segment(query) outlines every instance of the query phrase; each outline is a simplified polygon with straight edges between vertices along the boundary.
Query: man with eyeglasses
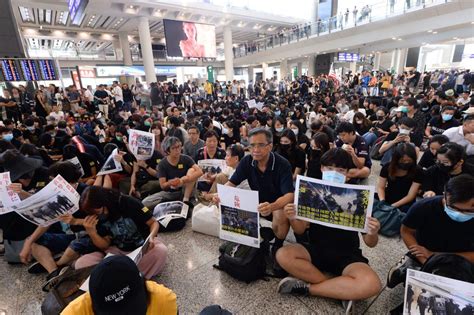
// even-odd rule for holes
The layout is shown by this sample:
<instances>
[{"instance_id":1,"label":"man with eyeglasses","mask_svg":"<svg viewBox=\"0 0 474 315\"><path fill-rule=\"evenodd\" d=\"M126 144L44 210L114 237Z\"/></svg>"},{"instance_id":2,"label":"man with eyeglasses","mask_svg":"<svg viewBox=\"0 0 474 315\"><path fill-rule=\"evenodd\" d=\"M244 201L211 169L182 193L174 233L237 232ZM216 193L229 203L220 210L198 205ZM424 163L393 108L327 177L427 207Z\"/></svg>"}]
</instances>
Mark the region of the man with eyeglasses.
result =
<instances>
[{"instance_id":1,"label":"man with eyeglasses","mask_svg":"<svg viewBox=\"0 0 474 315\"><path fill-rule=\"evenodd\" d=\"M283 213L283 207L294 199L294 189L292 177L291 166L288 161L277 153L272 153L273 141L273 137L271 132L263 128L255 128L249 134L249 146L251 154L246 156L241 160L234 173L226 185L233 187L239 185L242 181L247 180L251 189L259 192L259 203L258 210L262 217L272 220L272 227L275 234L275 242L272 248L272 253L273 257L278 249L282 247L289 230L289 221ZM274 267L275 271L281 270L275 261Z\"/></svg>"},{"instance_id":2,"label":"man with eyeglasses","mask_svg":"<svg viewBox=\"0 0 474 315\"><path fill-rule=\"evenodd\" d=\"M445 187L444 196L437 196L420 200L411 207L403 221L401 229L401 236L409 251L396 266L389 271L387 282L388 287L392 288L404 281L407 269L421 269L422 265L433 255L443 253L450 253L460 255L474 264L474 177L468 174L462 174L449 180Z\"/></svg>"}]
</instances>

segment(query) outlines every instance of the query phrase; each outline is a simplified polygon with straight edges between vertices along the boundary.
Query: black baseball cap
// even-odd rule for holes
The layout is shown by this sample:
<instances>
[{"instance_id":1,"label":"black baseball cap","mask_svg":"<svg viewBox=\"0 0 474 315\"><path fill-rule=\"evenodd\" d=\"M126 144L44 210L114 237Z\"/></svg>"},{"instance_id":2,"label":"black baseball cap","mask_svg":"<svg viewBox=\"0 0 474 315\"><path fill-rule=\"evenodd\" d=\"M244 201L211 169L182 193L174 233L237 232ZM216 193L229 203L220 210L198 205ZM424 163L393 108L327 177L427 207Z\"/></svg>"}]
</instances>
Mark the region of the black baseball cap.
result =
<instances>
[{"instance_id":1,"label":"black baseball cap","mask_svg":"<svg viewBox=\"0 0 474 315\"><path fill-rule=\"evenodd\" d=\"M96 315L129 314L145 315L147 311L147 293L144 280L135 264L129 257L121 255L114 255L103 260L95 267L90 276L89 289L92 301L93 308Z\"/></svg>"}]
</instances>

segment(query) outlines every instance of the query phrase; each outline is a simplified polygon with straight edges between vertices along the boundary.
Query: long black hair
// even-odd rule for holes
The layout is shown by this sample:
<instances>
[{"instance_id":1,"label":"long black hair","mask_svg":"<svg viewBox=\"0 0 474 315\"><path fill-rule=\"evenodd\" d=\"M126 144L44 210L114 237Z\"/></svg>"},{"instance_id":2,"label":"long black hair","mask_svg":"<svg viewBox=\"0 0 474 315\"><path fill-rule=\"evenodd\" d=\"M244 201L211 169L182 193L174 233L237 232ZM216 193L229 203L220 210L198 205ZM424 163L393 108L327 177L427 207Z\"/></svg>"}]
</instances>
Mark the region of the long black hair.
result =
<instances>
[{"instance_id":1,"label":"long black hair","mask_svg":"<svg viewBox=\"0 0 474 315\"><path fill-rule=\"evenodd\" d=\"M110 220L117 220L120 216L117 212L120 203L121 195L118 191L98 186L90 186L85 189L81 195L80 202L80 207L85 213L89 214L93 214L91 210L106 207L108 210Z\"/></svg>"},{"instance_id":2,"label":"long black hair","mask_svg":"<svg viewBox=\"0 0 474 315\"><path fill-rule=\"evenodd\" d=\"M413 162L411 167L407 171L407 175L409 178L413 178L415 174L415 170L417 166L416 162L417 160L416 150L414 146L408 143L399 143L394 149L390 163L388 167L388 173L390 178L393 179L395 178L395 173L398 169L399 161L405 155L412 159Z\"/></svg>"}]
</instances>

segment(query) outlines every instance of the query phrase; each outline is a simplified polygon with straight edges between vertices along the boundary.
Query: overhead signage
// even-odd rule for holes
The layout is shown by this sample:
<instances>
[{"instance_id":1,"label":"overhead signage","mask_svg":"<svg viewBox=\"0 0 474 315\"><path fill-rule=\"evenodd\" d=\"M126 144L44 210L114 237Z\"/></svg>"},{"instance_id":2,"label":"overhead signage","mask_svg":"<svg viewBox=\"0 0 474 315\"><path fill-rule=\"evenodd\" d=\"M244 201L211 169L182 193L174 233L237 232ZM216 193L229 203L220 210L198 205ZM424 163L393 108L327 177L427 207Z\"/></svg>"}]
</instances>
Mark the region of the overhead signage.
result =
<instances>
[{"instance_id":1,"label":"overhead signage","mask_svg":"<svg viewBox=\"0 0 474 315\"><path fill-rule=\"evenodd\" d=\"M41 76L43 80L58 80L58 77L56 72L55 65L53 60L38 60Z\"/></svg>"},{"instance_id":2,"label":"overhead signage","mask_svg":"<svg viewBox=\"0 0 474 315\"><path fill-rule=\"evenodd\" d=\"M115 77L123 75L138 76L145 76L144 66L96 66L97 77ZM155 74L163 76L172 76L176 75L176 67L172 66L160 66L155 68Z\"/></svg>"},{"instance_id":3,"label":"overhead signage","mask_svg":"<svg viewBox=\"0 0 474 315\"><path fill-rule=\"evenodd\" d=\"M21 78L20 73L16 60L12 59L4 59L2 60L1 61L1 66L3 75L6 81L22 81L22 76Z\"/></svg>"},{"instance_id":4,"label":"overhead signage","mask_svg":"<svg viewBox=\"0 0 474 315\"><path fill-rule=\"evenodd\" d=\"M342 52L338 53L338 59L339 61L350 62L355 62L359 61L359 54L355 53L347 53Z\"/></svg>"},{"instance_id":5,"label":"overhead signage","mask_svg":"<svg viewBox=\"0 0 474 315\"><path fill-rule=\"evenodd\" d=\"M85 11L85 9L89 1L90 0L68 0L68 5L71 22L71 24L75 25L79 25L84 15Z\"/></svg>"},{"instance_id":6,"label":"overhead signage","mask_svg":"<svg viewBox=\"0 0 474 315\"><path fill-rule=\"evenodd\" d=\"M20 64L23 76L26 81L36 81L41 80L41 78L39 72L38 66L35 60L31 60L24 59L20 60Z\"/></svg>"},{"instance_id":7,"label":"overhead signage","mask_svg":"<svg viewBox=\"0 0 474 315\"><path fill-rule=\"evenodd\" d=\"M81 79L88 78L96 78L95 68L89 67L79 67L79 74L81 78Z\"/></svg>"}]
</instances>

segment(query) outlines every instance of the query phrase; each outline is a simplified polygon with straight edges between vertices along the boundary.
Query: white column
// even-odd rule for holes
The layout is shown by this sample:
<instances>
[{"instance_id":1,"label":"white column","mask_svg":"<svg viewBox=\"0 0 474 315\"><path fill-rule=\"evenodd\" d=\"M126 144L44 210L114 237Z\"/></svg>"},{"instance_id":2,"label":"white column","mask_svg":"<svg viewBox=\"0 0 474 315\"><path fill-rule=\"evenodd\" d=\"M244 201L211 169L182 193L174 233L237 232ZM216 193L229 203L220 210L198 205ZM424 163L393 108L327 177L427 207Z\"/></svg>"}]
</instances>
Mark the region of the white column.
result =
<instances>
[{"instance_id":1,"label":"white column","mask_svg":"<svg viewBox=\"0 0 474 315\"><path fill-rule=\"evenodd\" d=\"M139 17L139 23L138 28L140 40L141 50L143 61L146 79L147 84L158 81L157 80L155 72L153 55L149 24L148 18L144 17Z\"/></svg>"},{"instance_id":2,"label":"white column","mask_svg":"<svg viewBox=\"0 0 474 315\"><path fill-rule=\"evenodd\" d=\"M280 63L280 79L286 79L288 76L288 61L287 59L283 59Z\"/></svg>"},{"instance_id":3,"label":"white column","mask_svg":"<svg viewBox=\"0 0 474 315\"><path fill-rule=\"evenodd\" d=\"M124 66L132 66L133 64L130 48L127 32L120 32L119 35L119 39L122 52Z\"/></svg>"},{"instance_id":4,"label":"white column","mask_svg":"<svg viewBox=\"0 0 474 315\"><path fill-rule=\"evenodd\" d=\"M396 67L395 70L397 74L399 74L403 73L406 63L407 54L408 50L407 48L401 48L403 49L399 49L396 63Z\"/></svg>"},{"instance_id":5,"label":"white column","mask_svg":"<svg viewBox=\"0 0 474 315\"><path fill-rule=\"evenodd\" d=\"M381 54L380 52L376 52L375 54L374 61L374 70L379 70L380 68L381 58Z\"/></svg>"},{"instance_id":6,"label":"white column","mask_svg":"<svg viewBox=\"0 0 474 315\"><path fill-rule=\"evenodd\" d=\"M250 81L254 82L254 67L248 67L248 78L247 85Z\"/></svg>"},{"instance_id":7,"label":"white column","mask_svg":"<svg viewBox=\"0 0 474 315\"><path fill-rule=\"evenodd\" d=\"M420 55L417 67L417 69L419 72L423 72L425 69L426 62L428 53L421 47L420 50Z\"/></svg>"},{"instance_id":8,"label":"white column","mask_svg":"<svg viewBox=\"0 0 474 315\"><path fill-rule=\"evenodd\" d=\"M312 55L308 57L308 76L314 76L316 73L316 55Z\"/></svg>"},{"instance_id":9,"label":"white column","mask_svg":"<svg viewBox=\"0 0 474 315\"><path fill-rule=\"evenodd\" d=\"M230 25L226 25L224 28L224 46L225 68L225 72L226 80L228 81L232 81L234 76L233 55L233 48L232 31Z\"/></svg>"},{"instance_id":10,"label":"white column","mask_svg":"<svg viewBox=\"0 0 474 315\"><path fill-rule=\"evenodd\" d=\"M355 75L357 71L357 63L355 62L350 62L349 64L349 68L353 75Z\"/></svg>"},{"instance_id":11,"label":"white column","mask_svg":"<svg viewBox=\"0 0 474 315\"><path fill-rule=\"evenodd\" d=\"M123 60L123 55L121 45L119 41L114 41L113 43L113 47L117 62L119 60Z\"/></svg>"},{"instance_id":12,"label":"white column","mask_svg":"<svg viewBox=\"0 0 474 315\"><path fill-rule=\"evenodd\" d=\"M262 80L266 80L268 78L267 74L268 70L268 64L266 63L262 63Z\"/></svg>"},{"instance_id":13,"label":"white column","mask_svg":"<svg viewBox=\"0 0 474 315\"><path fill-rule=\"evenodd\" d=\"M297 71L298 77L301 77L302 75L302 70L303 64L302 62L298 62L297 65Z\"/></svg>"},{"instance_id":14,"label":"white column","mask_svg":"<svg viewBox=\"0 0 474 315\"><path fill-rule=\"evenodd\" d=\"M398 53L398 49L394 49L392 52L391 59L391 63L390 65L391 71L396 72L396 64L399 52Z\"/></svg>"}]
</instances>

